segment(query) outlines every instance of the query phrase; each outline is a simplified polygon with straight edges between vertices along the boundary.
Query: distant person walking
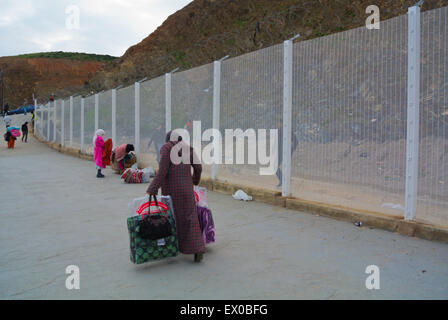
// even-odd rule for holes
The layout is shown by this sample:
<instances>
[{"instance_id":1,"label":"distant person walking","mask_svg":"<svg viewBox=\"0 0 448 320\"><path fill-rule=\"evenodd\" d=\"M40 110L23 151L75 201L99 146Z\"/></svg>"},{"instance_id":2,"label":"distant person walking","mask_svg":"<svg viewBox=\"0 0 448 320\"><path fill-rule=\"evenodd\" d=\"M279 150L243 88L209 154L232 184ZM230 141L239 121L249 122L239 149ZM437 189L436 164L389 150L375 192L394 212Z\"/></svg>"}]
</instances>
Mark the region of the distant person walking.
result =
<instances>
[{"instance_id":1,"label":"distant person walking","mask_svg":"<svg viewBox=\"0 0 448 320\"><path fill-rule=\"evenodd\" d=\"M202 168L201 164L194 164L199 161L192 161L196 158L193 148L182 141L182 137L174 132L172 137L170 131L166 136L165 143L160 150L161 156L158 171L154 179L148 188L147 193L151 195L157 195L159 187L162 189L162 195L168 195L172 198L176 223L179 247L179 251L184 254L194 254L194 262L201 262L205 248L205 244L202 235L196 206L193 186L199 184L201 176ZM178 147L185 147L190 149L190 163L173 164L170 156L172 149L176 146L175 151ZM180 148L178 154L182 156L182 148ZM193 168L193 176L190 170Z\"/></svg>"},{"instance_id":2,"label":"distant person walking","mask_svg":"<svg viewBox=\"0 0 448 320\"><path fill-rule=\"evenodd\" d=\"M103 138L105 134L104 130L100 129L98 129L95 133L93 140L94 150L94 160L96 165L97 173L97 178L102 178L106 177L101 173L101 170L105 167L102 160L103 156L103 152L105 148L105 143Z\"/></svg>"},{"instance_id":3,"label":"distant person walking","mask_svg":"<svg viewBox=\"0 0 448 320\"><path fill-rule=\"evenodd\" d=\"M279 185L278 183L277 187L281 187L282 185L282 172L281 167L283 159L283 124L281 120L279 124L278 135L278 142L279 140L278 147L278 166L277 170L276 175L279 181ZM296 149L298 145L298 141L294 133L292 133L291 138L291 155L293 154Z\"/></svg>"},{"instance_id":4,"label":"distant person walking","mask_svg":"<svg viewBox=\"0 0 448 320\"><path fill-rule=\"evenodd\" d=\"M4 120L6 127L6 128L10 127L12 120L10 116L6 115L5 114Z\"/></svg>"},{"instance_id":5,"label":"distant person walking","mask_svg":"<svg viewBox=\"0 0 448 320\"><path fill-rule=\"evenodd\" d=\"M28 131L28 122L25 122L22 126L21 128L22 132L22 142L23 142L27 143ZM25 138L25 142L24 140Z\"/></svg>"},{"instance_id":6,"label":"distant person walking","mask_svg":"<svg viewBox=\"0 0 448 320\"><path fill-rule=\"evenodd\" d=\"M34 132L35 118L35 110L33 110L32 115L32 120L31 118L32 124L32 132Z\"/></svg>"},{"instance_id":7,"label":"distant person walking","mask_svg":"<svg viewBox=\"0 0 448 320\"><path fill-rule=\"evenodd\" d=\"M191 139L193 132L192 121L190 120L188 120L184 127L185 130L187 130L190 136Z\"/></svg>"},{"instance_id":8,"label":"distant person walking","mask_svg":"<svg viewBox=\"0 0 448 320\"><path fill-rule=\"evenodd\" d=\"M9 105L7 102L4 107L3 114L5 116L6 116L9 110Z\"/></svg>"},{"instance_id":9,"label":"distant person walking","mask_svg":"<svg viewBox=\"0 0 448 320\"><path fill-rule=\"evenodd\" d=\"M160 124L159 124L152 134L148 143L148 150L153 142L156 150L157 162L160 162L160 151L164 143L165 135L165 131L164 127Z\"/></svg>"}]
</instances>

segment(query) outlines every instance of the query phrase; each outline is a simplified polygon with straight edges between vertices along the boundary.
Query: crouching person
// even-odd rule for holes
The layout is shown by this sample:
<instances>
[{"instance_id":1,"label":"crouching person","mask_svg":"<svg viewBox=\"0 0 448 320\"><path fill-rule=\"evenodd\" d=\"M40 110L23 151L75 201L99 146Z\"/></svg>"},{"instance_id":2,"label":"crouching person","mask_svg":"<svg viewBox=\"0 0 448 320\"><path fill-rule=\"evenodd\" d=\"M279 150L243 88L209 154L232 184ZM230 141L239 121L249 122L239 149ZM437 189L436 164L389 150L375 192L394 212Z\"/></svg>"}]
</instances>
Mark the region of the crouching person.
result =
<instances>
[{"instance_id":1,"label":"crouching person","mask_svg":"<svg viewBox=\"0 0 448 320\"><path fill-rule=\"evenodd\" d=\"M132 144L123 144L118 146L114 149L114 150L112 154L112 169L121 174L125 169L130 168L133 164L137 162L136 156L131 152L136 150Z\"/></svg>"}]
</instances>

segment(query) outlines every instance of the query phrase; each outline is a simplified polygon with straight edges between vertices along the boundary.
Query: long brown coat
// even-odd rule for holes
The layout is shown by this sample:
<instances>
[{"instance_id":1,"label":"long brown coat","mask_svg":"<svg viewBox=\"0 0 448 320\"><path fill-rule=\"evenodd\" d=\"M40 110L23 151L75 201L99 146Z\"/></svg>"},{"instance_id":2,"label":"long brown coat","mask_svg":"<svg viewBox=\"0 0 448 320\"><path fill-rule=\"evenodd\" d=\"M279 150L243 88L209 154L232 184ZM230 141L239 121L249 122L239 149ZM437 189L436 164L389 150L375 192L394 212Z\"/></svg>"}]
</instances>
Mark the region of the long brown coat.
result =
<instances>
[{"instance_id":1,"label":"long brown coat","mask_svg":"<svg viewBox=\"0 0 448 320\"><path fill-rule=\"evenodd\" d=\"M176 219L176 223L179 247L180 252L186 254L200 253L205 251L205 245L203 240L198 217L194 195L193 185L199 184L202 168L201 164L193 164L193 148L190 147L190 164L181 163L177 165L173 164L170 159L171 150L178 142L169 141L163 145L160 151L160 157L159 170L147 190L148 193L157 194L160 186L162 189L162 195L170 195L172 199ZM193 166L193 177L190 171Z\"/></svg>"}]
</instances>

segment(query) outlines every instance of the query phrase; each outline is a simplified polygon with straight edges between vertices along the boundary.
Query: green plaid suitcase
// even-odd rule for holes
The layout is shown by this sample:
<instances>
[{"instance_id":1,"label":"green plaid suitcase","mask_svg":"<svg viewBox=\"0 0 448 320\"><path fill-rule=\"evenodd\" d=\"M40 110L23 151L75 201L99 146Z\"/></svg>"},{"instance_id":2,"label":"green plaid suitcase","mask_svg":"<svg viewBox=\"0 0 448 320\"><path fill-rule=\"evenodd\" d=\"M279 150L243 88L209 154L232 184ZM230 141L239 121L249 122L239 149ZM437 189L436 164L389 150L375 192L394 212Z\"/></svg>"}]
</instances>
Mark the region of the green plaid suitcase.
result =
<instances>
[{"instance_id":1,"label":"green plaid suitcase","mask_svg":"<svg viewBox=\"0 0 448 320\"><path fill-rule=\"evenodd\" d=\"M175 221L172 212L172 206L169 205L170 210L167 211L167 217L172 226L172 235L163 239L153 240L142 239L138 233L138 223L142 220L141 216L132 216L127 219L127 223L130 239L130 260L135 264L140 264L152 261L160 260L165 258L177 256L178 254L178 245ZM164 201L158 200L163 203Z\"/></svg>"}]
</instances>

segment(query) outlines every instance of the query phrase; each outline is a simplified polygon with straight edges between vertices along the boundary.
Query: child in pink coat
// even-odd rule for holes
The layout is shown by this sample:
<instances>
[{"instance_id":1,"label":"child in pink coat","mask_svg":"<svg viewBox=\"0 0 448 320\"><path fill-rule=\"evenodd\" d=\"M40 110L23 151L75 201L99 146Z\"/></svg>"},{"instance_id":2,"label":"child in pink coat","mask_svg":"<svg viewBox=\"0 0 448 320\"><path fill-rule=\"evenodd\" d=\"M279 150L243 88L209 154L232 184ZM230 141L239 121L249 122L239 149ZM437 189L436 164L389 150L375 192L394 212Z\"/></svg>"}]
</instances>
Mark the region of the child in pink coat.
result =
<instances>
[{"instance_id":1,"label":"child in pink coat","mask_svg":"<svg viewBox=\"0 0 448 320\"><path fill-rule=\"evenodd\" d=\"M105 146L104 140L103 138L105 134L104 130L100 129L98 129L95 133L94 140L93 138L94 152L94 160L96 165L97 173L97 178L103 178L105 177L101 172L102 169L105 168L102 161L103 153Z\"/></svg>"}]
</instances>

